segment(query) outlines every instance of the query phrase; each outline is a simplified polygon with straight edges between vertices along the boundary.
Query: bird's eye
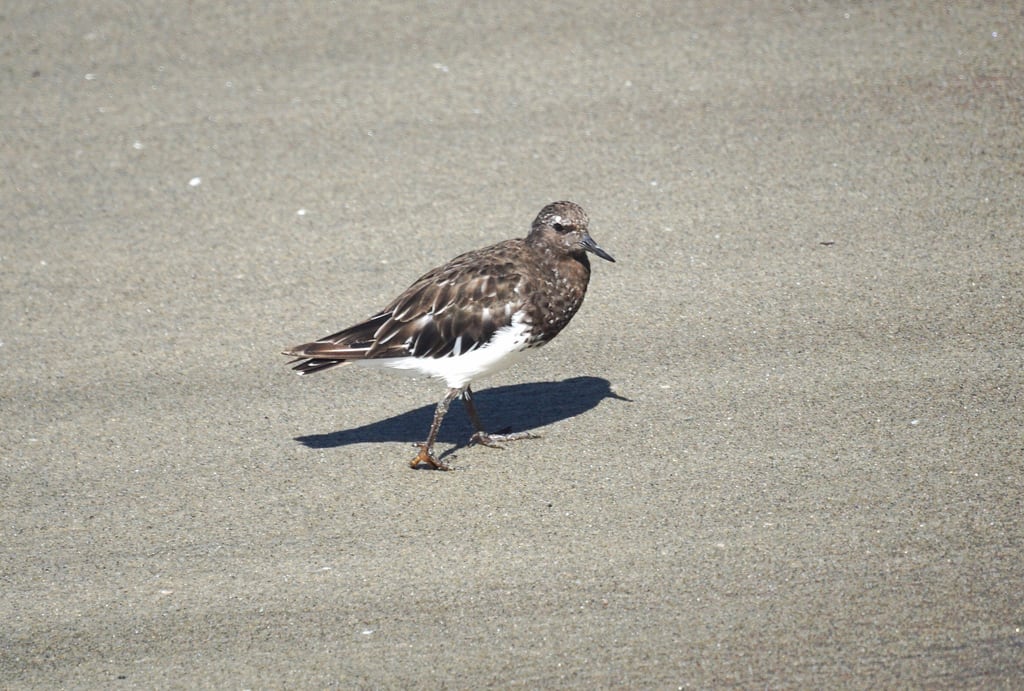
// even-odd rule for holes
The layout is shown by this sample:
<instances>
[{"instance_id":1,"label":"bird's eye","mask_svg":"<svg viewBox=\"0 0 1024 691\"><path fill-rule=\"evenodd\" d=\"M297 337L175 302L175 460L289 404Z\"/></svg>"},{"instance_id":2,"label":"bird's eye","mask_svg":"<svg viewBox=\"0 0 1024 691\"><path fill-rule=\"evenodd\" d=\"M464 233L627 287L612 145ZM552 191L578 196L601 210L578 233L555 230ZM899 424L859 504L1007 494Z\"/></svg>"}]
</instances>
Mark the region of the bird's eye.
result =
<instances>
[{"instance_id":1,"label":"bird's eye","mask_svg":"<svg viewBox=\"0 0 1024 691\"><path fill-rule=\"evenodd\" d=\"M564 232L565 228L561 223L554 223L553 226L554 229L559 232Z\"/></svg>"}]
</instances>

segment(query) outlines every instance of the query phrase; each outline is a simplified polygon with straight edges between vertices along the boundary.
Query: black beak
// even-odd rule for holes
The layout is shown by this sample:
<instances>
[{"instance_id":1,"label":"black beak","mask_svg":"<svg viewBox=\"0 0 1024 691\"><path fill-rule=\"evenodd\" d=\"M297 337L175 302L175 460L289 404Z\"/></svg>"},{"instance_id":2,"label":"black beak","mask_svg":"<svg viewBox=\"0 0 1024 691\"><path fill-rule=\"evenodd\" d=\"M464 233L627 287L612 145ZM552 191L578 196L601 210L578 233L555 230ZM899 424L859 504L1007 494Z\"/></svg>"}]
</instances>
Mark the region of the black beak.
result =
<instances>
[{"instance_id":1,"label":"black beak","mask_svg":"<svg viewBox=\"0 0 1024 691\"><path fill-rule=\"evenodd\" d=\"M588 233L584 233L581 243L582 247L586 250L593 253L601 258L614 263L615 259L609 254L596 244L596 243Z\"/></svg>"}]
</instances>

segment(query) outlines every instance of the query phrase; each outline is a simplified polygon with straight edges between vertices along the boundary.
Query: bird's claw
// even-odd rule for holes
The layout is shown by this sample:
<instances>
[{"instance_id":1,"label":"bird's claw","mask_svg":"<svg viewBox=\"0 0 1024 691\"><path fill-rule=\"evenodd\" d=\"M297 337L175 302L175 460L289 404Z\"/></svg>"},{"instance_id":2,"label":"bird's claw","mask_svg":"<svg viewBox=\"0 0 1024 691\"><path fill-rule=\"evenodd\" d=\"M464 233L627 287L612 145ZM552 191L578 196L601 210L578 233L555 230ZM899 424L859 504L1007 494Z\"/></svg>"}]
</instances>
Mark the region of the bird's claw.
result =
<instances>
[{"instance_id":1,"label":"bird's claw","mask_svg":"<svg viewBox=\"0 0 1024 691\"><path fill-rule=\"evenodd\" d=\"M539 435L529 432L506 433L500 434L490 434L481 431L477 431L471 436L469 444L480 444L492 448L503 449L500 443L505 442L515 441L523 439L530 439L539 438Z\"/></svg>"},{"instance_id":2,"label":"bird's claw","mask_svg":"<svg viewBox=\"0 0 1024 691\"><path fill-rule=\"evenodd\" d=\"M422 464L427 464L436 470L444 471L451 470L450 466L436 458L426 443L417 443L413 445L419 447L420 450L415 458L410 461L410 467L414 469L419 467Z\"/></svg>"}]
</instances>

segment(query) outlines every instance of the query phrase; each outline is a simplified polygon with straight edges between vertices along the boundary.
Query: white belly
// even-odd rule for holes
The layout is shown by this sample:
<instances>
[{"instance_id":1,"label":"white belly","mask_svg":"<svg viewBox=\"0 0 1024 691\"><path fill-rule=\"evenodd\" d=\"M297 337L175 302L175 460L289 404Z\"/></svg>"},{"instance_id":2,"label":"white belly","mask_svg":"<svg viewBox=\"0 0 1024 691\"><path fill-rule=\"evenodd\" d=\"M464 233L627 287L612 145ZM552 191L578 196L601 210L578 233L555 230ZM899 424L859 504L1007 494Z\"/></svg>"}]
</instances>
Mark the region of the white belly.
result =
<instances>
[{"instance_id":1,"label":"white belly","mask_svg":"<svg viewBox=\"0 0 1024 691\"><path fill-rule=\"evenodd\" d=\"M530 328L522 322L522 312L513 316L512 324L499 330L486 344L468 352L440 357L417 357L413 356L358 360L352 362L362 366L393 369L411 374L444 379L449 388L461 388L473 381L509 367L522 359L528 346Z\"/></svg>"}]
</instances>

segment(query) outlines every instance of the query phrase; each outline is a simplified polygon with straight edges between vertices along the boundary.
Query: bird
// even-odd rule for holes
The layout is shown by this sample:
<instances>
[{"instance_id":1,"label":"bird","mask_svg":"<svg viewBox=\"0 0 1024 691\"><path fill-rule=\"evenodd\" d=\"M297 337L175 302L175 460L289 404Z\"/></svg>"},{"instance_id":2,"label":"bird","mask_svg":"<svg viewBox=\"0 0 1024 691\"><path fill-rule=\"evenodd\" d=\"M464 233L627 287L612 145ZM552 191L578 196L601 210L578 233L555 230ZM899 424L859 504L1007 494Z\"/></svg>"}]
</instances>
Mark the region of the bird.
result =
<instances>
[{"instance_id":1,"label":"bird","mask_svg":"<svg viewBox=\"0 0 1024 691\"><path fill-rule=\"evenodd\" d=\"M475 405L471 385L481 378L513 365L528 351L546 344L561 332L581 307L589 282L591 270L588 252L612 263L616 260L595 242L589 232L589 219L583 208L572 201L558 201L544 206L532 223L527 237L507 240L459 255L422 275L388 305L365 320L321 339L289 348L282 353L295 358L287 363L302 376L345 364L391 369L443 380L448 388L437 405L426 440L415 444L420 449L409 465L414 468L426 465L441 471L451 467L434 454L437 433L453 400L461 399L475 431L468 443L500 448L502 443L537 437L531 432L495 434L485 432Z\"/></svg>"}]
</instances>

